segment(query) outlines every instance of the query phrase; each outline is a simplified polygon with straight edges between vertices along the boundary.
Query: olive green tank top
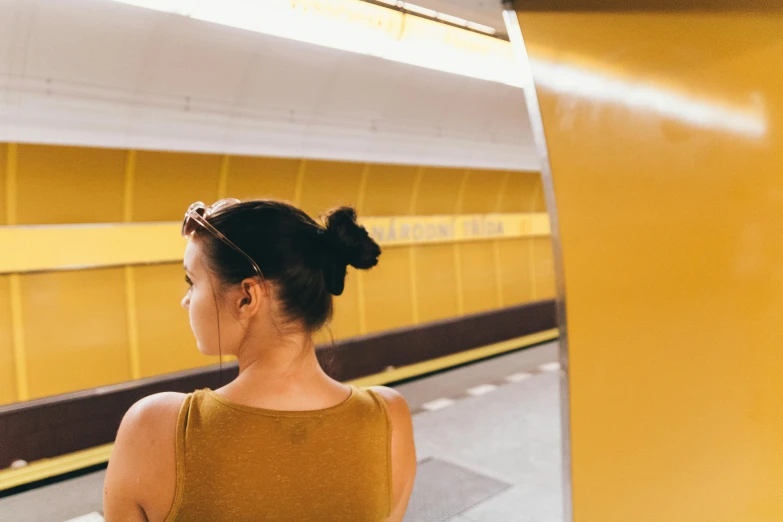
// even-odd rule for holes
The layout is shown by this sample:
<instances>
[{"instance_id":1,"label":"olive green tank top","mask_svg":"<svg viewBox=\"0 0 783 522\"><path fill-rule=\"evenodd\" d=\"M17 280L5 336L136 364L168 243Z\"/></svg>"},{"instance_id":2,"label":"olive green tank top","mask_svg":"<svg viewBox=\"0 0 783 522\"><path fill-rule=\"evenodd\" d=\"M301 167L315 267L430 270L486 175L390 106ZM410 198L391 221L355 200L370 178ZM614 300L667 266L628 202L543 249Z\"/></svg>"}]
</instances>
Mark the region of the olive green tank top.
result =
<instances>
[{"instance_id":1,"label":"olive green tank top","mask_svg":"<svg viewBox=\"0 0 783 522\"><path fill-rule=\"evenodd\" d=\"M367 522L382 521L390 515L392 502L391 473L391 422L385 400L373 390L351 386L351 396L343 403L323 410L303 411L281 411L256 408L233 403L213 391L200 390L188 395L181 408L177 424L176 449L176 492L173 506L165 522L273 521L278 522Z\"/></svg>"}]
</instances>

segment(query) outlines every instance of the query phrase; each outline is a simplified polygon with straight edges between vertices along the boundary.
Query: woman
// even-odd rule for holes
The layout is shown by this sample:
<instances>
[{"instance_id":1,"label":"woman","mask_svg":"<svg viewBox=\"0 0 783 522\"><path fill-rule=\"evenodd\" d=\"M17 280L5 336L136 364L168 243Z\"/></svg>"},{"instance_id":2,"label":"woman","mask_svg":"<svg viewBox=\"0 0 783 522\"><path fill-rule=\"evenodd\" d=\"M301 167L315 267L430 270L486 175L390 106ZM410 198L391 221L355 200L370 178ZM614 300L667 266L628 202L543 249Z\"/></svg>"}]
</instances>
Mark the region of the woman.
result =
<instances>
[{"instance_id":1,"label":"woman","mask_svg":"<svg viewBox=\"0 0 783 522\"><path fill-rule=\"evenodd\" d=\"M236 355L240 375L232 382L216 390L200 390L190 394L158 393L133 404L121 424L105 479L104 506L106 521L271 521L302 522L402 520L414 482L416 460L410 411L402 395L387 387L357 388L329 378L317 362L312 335L328 321L333 311L332 295L342 294L347 264L365 270L377 264L380 248L356 222L354 210L343 206L327 214L324 228L300 210L283 202L223 200L208 208L197 202L187 210L181 233L189 238L183 263L189 288L183 300L199 350L206 355Z\"/></svg>"}]
</instances>

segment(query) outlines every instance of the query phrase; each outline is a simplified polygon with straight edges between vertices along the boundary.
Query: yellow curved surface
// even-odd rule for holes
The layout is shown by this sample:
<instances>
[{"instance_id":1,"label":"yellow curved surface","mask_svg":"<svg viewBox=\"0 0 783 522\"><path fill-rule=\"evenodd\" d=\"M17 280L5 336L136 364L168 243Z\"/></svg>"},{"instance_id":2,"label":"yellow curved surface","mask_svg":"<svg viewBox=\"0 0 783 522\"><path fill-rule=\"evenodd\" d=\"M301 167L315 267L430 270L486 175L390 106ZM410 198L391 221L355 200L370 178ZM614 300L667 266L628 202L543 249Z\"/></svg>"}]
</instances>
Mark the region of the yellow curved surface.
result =
<instances>
[{"instance_id":1,"label":"yellow curved surface","mask_svg":"<svg viewBox=\"0 0 783 522\"><path fill-rule=\"evenodd\" d=\"M783 520L783 222L783 14L758 8L744 13L739 1L732 12L657 11L648 4L641 12L612 12L607 1L601 11L517 12L536 85L551 163L564 261L569 347L573 513L575 522L769 522Z\"/></svg>"}]
</instances>

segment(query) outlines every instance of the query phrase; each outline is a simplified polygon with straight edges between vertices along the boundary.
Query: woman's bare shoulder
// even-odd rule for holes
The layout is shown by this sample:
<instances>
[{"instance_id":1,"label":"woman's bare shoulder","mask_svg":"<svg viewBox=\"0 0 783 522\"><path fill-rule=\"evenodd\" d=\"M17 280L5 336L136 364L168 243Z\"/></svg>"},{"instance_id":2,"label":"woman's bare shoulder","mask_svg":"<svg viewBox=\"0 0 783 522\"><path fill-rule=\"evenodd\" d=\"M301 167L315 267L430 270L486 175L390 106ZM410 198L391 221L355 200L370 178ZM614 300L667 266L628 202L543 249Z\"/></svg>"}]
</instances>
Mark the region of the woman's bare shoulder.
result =
<instances>
[{"instance_id":1,"label":"woman's bare shoulder","mask_svg":"<svg viewBox=\"0 0 783 522\"><path fill-rule=\"evenodd\" d=\"M392 388L384 386L372 386L369 388L379 394L384 400L388 406L391 414L393 418L400 417L410 416L410 412L406 401L403 395L396 390Z\"/></svg>"},{"instance_id":2,"label":"woman's bare shoulder","mask_svg":"<svg viewBox=\"0 0 783 522\"><path fill-rule=\"evenodd\" d=\"M176 421L180 409L187 395L186 393L170 392L162 392L145 397L134 403L128 411L123 419L123 424L128 423L134 427L143 427L134 425L140 420L152 421L156 421L169 419L173 416Z\"/></svg>"},{"instance_id":3,"label":"woman's bare shoulder","mask_svg":"<svg viewBox=\"0 0 783 522\"><path fill-rule=\"evenodd\" d=\"M388 406L392 427L392 460L393 504L392 511L387 521L392 522L402 521L411 495L416 473L416 453L411 414L406 400L398 391L392 388L381 386L374 386L370 388L381 396Z\"/></svg>"},{"instance_id":4,"label":"woman's bare shoulder","mask_svg":"<svg viewBox=\"0 0 783 522\"><path fill-rule=\"evenodd\" d=\"M145 397L131 406L122 420L108 466L104 489L104 508L107 520L159 520L164 519L173 501L176 484L176 425L179 412L187 395L182 393L164 392Z\"/></svg>"},{"instance_id":5,"label":"woman's bare shoulder","mask_svg":"<svg viewBox=\"0 0 783 522\"><path fill-rule=\"evenodd\" d=\"M146 443L150 439L161 439L174 441L175 435L174 427L183 403L187 395L183 393L171 392L162 392L142 398L131 406L122 419L115 445L122 444L121 449L133 449L141 442ZM132 447L123 447L132 442Z\"/></svg>"}]
</instances>

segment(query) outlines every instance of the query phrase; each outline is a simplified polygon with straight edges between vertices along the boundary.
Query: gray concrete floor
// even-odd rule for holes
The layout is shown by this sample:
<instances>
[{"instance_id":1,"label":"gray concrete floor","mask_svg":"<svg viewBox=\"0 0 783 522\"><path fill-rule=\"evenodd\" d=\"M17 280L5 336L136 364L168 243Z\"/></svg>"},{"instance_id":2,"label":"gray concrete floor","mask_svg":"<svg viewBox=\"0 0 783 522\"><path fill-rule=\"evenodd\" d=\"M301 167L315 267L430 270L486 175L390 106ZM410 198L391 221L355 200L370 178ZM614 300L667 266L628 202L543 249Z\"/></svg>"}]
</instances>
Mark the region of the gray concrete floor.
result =
<instances>
[{"instance_id":1,"label":"gray concrete floor","mask_svg":"<svg viewBox=\"0 0 783 522\"><path fill-rule=\"evenodd\" d=\"M549 343L535 348L513 353L397 386L398 390L405 396L414 415L417 457L420 461L429 458L459 467L467 472L508 484L507 488L451 517L447 522L560 522L562 518L562 470L558 370L540 366L557 361L557 343ZM77 518L81 522L101 520L95 513L100 511L104 471L95 473L0 499L0 522L61 522ZM441 498L430 498L431 484L417 480L414 490L415 505L442 502ZM508 382L506 376L530 372L521 382ZM427 410L436 403L441 409Z\"/></svg>"}]
</instances>

